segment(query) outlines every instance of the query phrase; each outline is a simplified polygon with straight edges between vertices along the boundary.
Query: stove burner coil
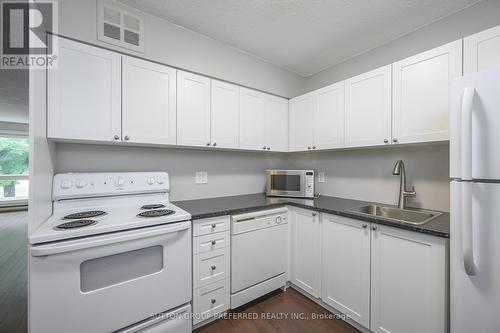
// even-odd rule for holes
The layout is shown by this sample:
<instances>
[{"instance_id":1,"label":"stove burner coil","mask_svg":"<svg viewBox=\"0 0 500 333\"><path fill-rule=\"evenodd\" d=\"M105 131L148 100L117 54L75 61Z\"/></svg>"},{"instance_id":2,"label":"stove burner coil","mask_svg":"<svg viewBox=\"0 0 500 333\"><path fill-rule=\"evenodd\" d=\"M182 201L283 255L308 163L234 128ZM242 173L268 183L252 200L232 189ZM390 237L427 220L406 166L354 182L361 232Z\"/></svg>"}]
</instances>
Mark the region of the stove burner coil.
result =
<instances>
[{"instance_id":1,"label":"stove burner coil","mask_svg":"<svg viewBox=\"0 0 500 333\"><path fill-rule=\"evenodd\" d=\"M97 223L98 222L94 220L90 220L86 219L88 220L77 220L63 223L56 226L55 229L61 230L74 229L93 225Z\"/></svg>"},{"instance_id":2,"label":"stove burner coil","mask_svg":"<svg viewBox=\"0 0 500 333\"><path fill-rule=\"evenodd\" d=\"M157 217L169 215L176 213L172 210L164 209L161 209L157 210L150 210L142 212L136 215L139 217Z\"/></svg>"},{"instance_id":3,"label":"stove burner coil","mask_svg":"<svg viewBox=\"0 0 500 333\"><path fill-rule=\"evenodd\" d=\"M94 217L102 216L106 214L106 212L99 210L92 210L94 211L89 211L79 212L71 214L64 216L63 220L64 219L66 220L79 219L86 219Z\"/></svg>"},{"instance_id":4,"label":"stove burner coil","mask_svg":"<svg viewBox=\"0 0 500 333\"><path fill-rule=\"evenodd\" d=\"M166 206L162 204L146 204L148 205L143 205L141 208L141 210L147 210L163 208Z\"/></svg>"}]
</instances>

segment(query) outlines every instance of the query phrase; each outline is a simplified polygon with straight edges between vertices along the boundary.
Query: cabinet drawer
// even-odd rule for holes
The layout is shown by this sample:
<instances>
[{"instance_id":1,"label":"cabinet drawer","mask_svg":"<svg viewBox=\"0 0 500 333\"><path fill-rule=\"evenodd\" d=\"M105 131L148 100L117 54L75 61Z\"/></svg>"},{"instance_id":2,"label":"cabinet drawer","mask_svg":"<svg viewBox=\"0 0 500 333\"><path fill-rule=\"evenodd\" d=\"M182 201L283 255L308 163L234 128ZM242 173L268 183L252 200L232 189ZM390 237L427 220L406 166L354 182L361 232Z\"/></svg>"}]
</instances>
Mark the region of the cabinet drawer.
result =
<instances>
[{"instance_id":1,"label":"cabinet drawer","mask_svg":"<svg viewBox=\"0 0 500 333\"><path fill-rule=\"evenodd\" d=\"M222 231L226 231L230 229L230 216L224 216L222 217L218 217L196 220L193 223L193 236L198 236L216 233Z\"/></svg>"},{"instance_id":2,"label":"cabinet drawer","mask_svg":"<svg viewBox=\"0 0 500 333\"><path fill-rule=\"evenodd\" d=\"M193 258L193 287L198 288L217 281L225 279L229 277L230 261L230 252L228 247L195 255Z\"/></svg>"},{"instance_id":3,"label":"cabinet drawer","mask_svg":"<svg viewBox=\"0 0 500 333\"><path fill-rule=\"evenodd\" d=\"M226 279L195 290L193 294L193 307L194 315L193 324L196 324L212 317L213 315L224 312L230 308L230 302L229 279Z\"/></svg>"},{"instance_id":4,"label":"cabinet drawer","mask_svg":"<svg viewBox=\"0 0 500 333\"><path fill-rule=\"evenodd\" d=\"M193 238L193 254L204 253L202 252L213 251L222 248L229 247L230 243L230 234L229 230L224 232L216 233L207 235L199 236Z\"/></svg>"}]
</instances>

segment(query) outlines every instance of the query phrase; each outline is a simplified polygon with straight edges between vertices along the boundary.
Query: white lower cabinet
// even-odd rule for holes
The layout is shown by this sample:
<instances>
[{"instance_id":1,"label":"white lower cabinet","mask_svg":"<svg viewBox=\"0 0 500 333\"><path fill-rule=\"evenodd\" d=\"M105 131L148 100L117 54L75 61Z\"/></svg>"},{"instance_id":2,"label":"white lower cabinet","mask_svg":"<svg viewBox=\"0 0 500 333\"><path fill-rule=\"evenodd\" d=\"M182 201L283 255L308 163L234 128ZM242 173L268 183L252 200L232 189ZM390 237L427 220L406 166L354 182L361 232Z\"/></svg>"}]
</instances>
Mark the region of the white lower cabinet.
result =
<instances>
[{"instance_id":1,"label":"white lower cabinet","mask_svg":"<svg viewBox=\"0 0 500 333\"><path fill-rule=\"evenodd\" d=\"M291 277L292 283L311 295L318 298L320 297L321 261L321 249L320 245L321 237L319 214L308 210L298 209L295 208L290 210L292 223L291 258Z\"/></svg>"},{"instance_id":2,"label":"white lower cabinet","mask_svg":"<svg viewBox=\"0 0 500 333\"><path fill-rule=\"evenodd\" d=\"M371 330L376 333L442 333L447 331L447 310L446 299L447 295L446 270L447 265L446 254L446 239L390 227L378 225L372 225L371 272Z\"/></svg>"},{"instance_id":3,"label":"white lower cabinet","mask_svg":"<svg viewBox=\"0 0 500 333\"><path fill-rule=\"evenodd\" d=\"M369 223L338 216L322 214L322 290L321 297L323 302L348 315L354 320L365 327L369 327L370 321L370 230Z\"/></svg>"},{"instance_id":4,"label":"white lower cabinet","mask_svg":"<svg viewBox=\"0 0 500 333\"><path fill-rule=\"evenodd\" d=\"M230 308L230 233L229 229L230 221L230 216L224 216L222 217L210 218L193 221L193 310L194 314L193 321L195 325L202 322L219 313L222 313Z\"/></svg>"}]
</instances>

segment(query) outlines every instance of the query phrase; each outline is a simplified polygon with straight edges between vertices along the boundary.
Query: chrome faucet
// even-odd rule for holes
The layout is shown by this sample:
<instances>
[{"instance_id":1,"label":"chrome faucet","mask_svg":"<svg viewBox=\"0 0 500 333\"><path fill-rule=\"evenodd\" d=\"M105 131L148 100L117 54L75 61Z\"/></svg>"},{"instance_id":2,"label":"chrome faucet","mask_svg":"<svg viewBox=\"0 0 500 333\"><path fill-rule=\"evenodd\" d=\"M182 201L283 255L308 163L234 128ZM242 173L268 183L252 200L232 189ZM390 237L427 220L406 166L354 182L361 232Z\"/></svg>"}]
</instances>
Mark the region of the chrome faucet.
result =
<instances>
[{"instance_id":1,"label":"chrome faucet","mask_svg":"<svg viewBox=\"0 0 500 333\"><path fill-rule=\"evenodd\" d=\"M405 209L406 205L406 197L414 197L416 194L414 187L412 186L410 191L406 191L406 174L404 162L402 160L398 160L395 165L393 169L393 175L400 175L400 185L398 203L398 208L401 209Z\"/></svg>"}]
</instances>

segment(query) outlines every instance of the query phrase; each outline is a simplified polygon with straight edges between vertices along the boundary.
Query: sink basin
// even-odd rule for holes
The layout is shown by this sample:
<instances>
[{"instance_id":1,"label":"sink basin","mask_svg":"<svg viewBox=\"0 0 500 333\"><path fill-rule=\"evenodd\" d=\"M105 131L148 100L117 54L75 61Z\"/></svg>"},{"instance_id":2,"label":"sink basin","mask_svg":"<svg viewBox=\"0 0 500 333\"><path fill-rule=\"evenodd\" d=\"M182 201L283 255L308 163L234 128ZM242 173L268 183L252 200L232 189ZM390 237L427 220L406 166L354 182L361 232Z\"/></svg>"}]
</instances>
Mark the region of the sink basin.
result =
<instances>
[{"instance_id":1,"label":"sink basin","mask_svg":"<svg viewBox=\"0 0 500 333\"><path fill-rule=\"evenodd\" d=\"M367 205L363 206L350 209L349 211L360 214L365 215L376 217L414 225L423 225L442 214L438 212L432 212L419 210L405 209L400 209L392 207L383 206L375 205Z\"/></svg>"}]
</instances>

